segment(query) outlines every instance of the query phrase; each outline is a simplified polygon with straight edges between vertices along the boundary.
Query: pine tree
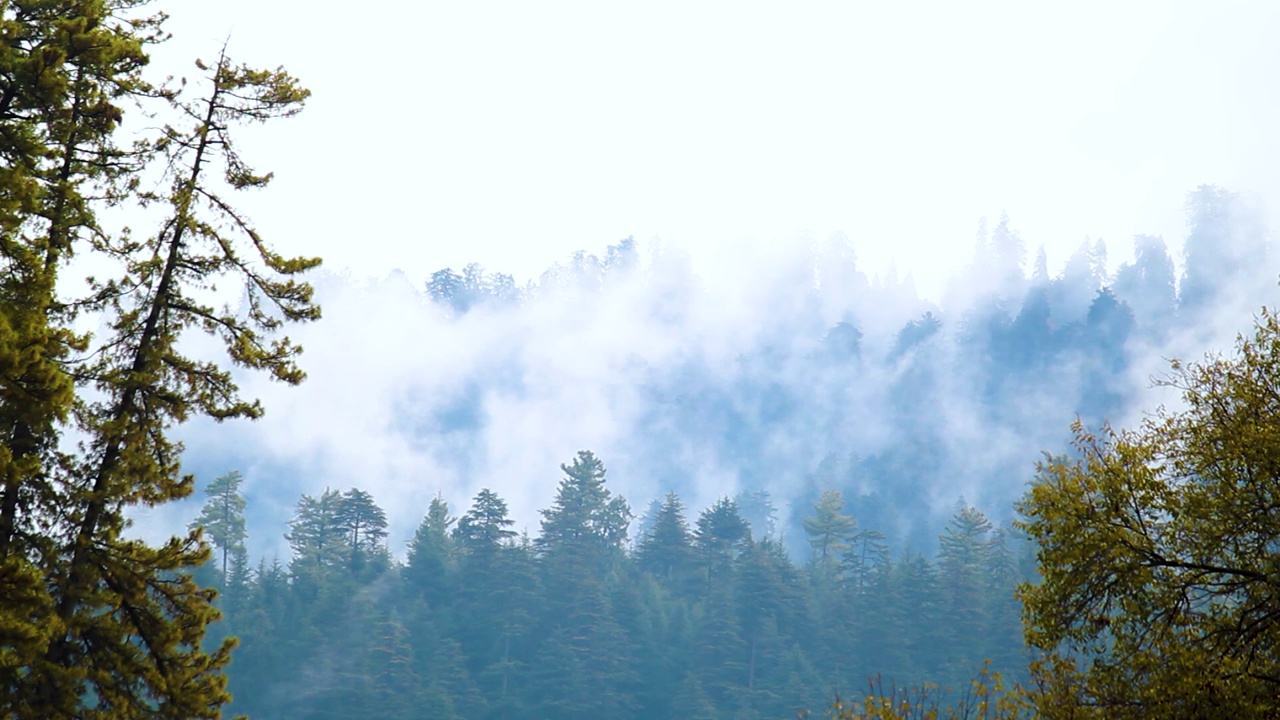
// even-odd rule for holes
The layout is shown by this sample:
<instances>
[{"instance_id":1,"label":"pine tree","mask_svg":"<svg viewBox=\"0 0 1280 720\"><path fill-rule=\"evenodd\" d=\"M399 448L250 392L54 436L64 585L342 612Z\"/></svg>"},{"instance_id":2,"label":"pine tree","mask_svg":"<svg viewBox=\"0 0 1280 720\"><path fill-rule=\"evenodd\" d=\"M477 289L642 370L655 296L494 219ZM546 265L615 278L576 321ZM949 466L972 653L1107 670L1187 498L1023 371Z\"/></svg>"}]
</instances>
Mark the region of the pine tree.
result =
<instances>
[{"instance_id":1,"label":"pine tree","mask_svg":"<svg viewBox=\"0 0 1280 720\"><path fill-rule=\"evenodd\" d=\"M694 674L689 673L681 682L673 700L671 717L678 717L688 720L717 720L720 716L710 698L705 691L701 683Z\"/></svg>"},{"instance_id":2,"label":"pine tree","mask_svg":"<svg viewBox=\"0 0 1280 720\"><path fill-rule=\"evenodd\" d=\"M237 470L214 479L205 489L207 500L196 519L189 526L190 530L201 529L220 554L221 580L225 588L231 569L230 564L232 560L243 560L245 556L244 540L247 536L244 514L246 501L240 490L243 478Z\"/></svg>"},{"instance_id":3,"label":"pine tree","mask_svg":"<svg viewBox=\"0 0 1280 720\"><path fill-rule=\"evenodd\" d=\"M838 560L845 551L849 549L849 544L857 532L857 524L854 518L842 513L845 503L838 490L826 490L814 508L816 515L803 519L803 525L814 553L814 562L821 572L828 574L838 567Z\"/></svg>"},{"instance_id":4,"label":"pine tree","mask_svg":"<svg viewBox=\"0 0 1280 720\"><path fill-rule=\"evenodd\" d=\"M699 515L694 533L695 547L702 568L704 584L708 591L718 580L728 583L731 579L732 562L745 544L750 541L751 535L749 526L739 513L736 502L726 497L718 501Z\"/></svg>"},{"instance_id":5,"label":"pine tree","mask_svg":"<svg viewBox=\"0 0 1280 720\"><path fill-rule=\"evenodd\" d=\"M652 528L642 536L636 551L636 560L639 567L668 583L677 583L691 568L693 559L692 548L692 536L684 514L684 505L675 493L668 493L660 505L652 521Z\"/></svg>"},{"instance_id":6,"label":"pine tree","mask_svg":"<svg viewBox=\"0 0 1280 720\"><path fill-rule=\"evenodd\" d=\"M984 648L981 657L989 662L1006 677L1015 678L1025 673L1028 662L1028 658L1021 631L1021 604L1016 596L1017 585L1024 580L1019 574L1013 551L1009 546L1011 534L1005 527L995 529L988 544L987 561L984 568L985 584L984 614L987 620Z\"/></svg>"},{"instance_id":7,"label":"pine tree","mask_svg":"<svg viewBox=\"0 0 1280 720\"><path fill-rule=\"evenodd\" d=\"M474 499L472 507L458 522L453 535L462 551L473 556L486 556L495 552L500 546L514 537L516 533L508 528L515 523L508 516L508 511L505 501L488 489L482 489Z\"/></svg>"},{"instance_id":8,"label":"pine tree","mask_svg":"<svg viewBox=\"0 0 1280 720\"><path fill-rule=\"evenodd\" d=\"M548 590L548 606L551 622L566 634L566 643L581 670L586 695L578 700L578 707L590 717L633 718L636 705L634 694L635 677L629 639L615 617L606 583L610 572L619 568L623 559L623 545L632 514L623 498L614 496L605 486L606 472L603 463L590 451L581 451L571 464L560 465L567 477L561 481L552 508L543 510L542 532L535 545L541 553L544 585Z\"/></svg>"},{"instance_id":9,"label":"pine tree","mask_svg":"<svg viewBox=\"0 0 1280 720\"><path fill-rule=\"evenodd\" d=\"M743 639L740 618L735 605L731 587L718 584L712 587L702 604L702 614L696 630L691 650L696 676L717 707L727 707L745 687L747 678L747 648Z\"/></svg>"},{"instance_id":10,"label":"pine tree","mask_svg":"<svg viewBox=\"0 0 1280 720\"><path fill-rule=\"evenodd\" d=\"M614 497L605 485L606 473L603 463L591 451L580 451L571 464L560 466L567 477L561 481L552 507L542 511L541 533L535 544L551 561L564 563L567 568L578 568L585 572L603 572L612 562L620 557L632 516L626 501L620 497Z\"/></svg>"},{"instance_id":11,"label":"pine tree","mask_svg":"<svg viewBox=\"0 0 1280 720\"><path fill-rule=\"evenodd\" d=\"M378 624L376 642L370 650L367 672L370 682L370 702L366 709L376 711L379 718L408 720L415 717L422 692L421 682L414 671L414 651L407 641L407 630L396 620L386 620Z\"/></svg>"},{"instance_id":12,"label":"pine tree","mask_svg":"<svg viewBox=\"0 0 1280 720\"><path fill-rule=\"evenodd\" d=\"M341 516L342 495L337 490L327 489L318 496L303 495L298 504L293 518L290 522L290 532L286 536L294 555L290 567L295 579L306 577L315 582L322 582L352 556L349 544L349 528L344 525Z\"/></svg>"},{"instance_id":13,"label":"pine tree","mask_svg":"<svg viewBox=\"0 0 1280 720\"><path fill-rule=\"evenodd\" d=\"M455 555L454 542L450 535L450 531L457 519L450 516L448 505L440 496L432 499L428 511L410 542L404 574L409 586L421 592L429 604L434 607L443 603L451 583L451 576L455 568Z\"/></svg>"},{"instance_id":14,"label":"pine tree","mask_svg":"<svg viewBox=\"0 0 1280 720\"><path fill-rule=\"evenodd\" d=\"M456 606L450 614L453 623L453 635L459 639L468 658L472 675L478 679L486 675L489 695L505 706L509 705L513 676L520 664L518 641L528 631L532 615L536 612L537 582L528 546L515 543L515 532L508 528L515 523L509 518L505 502L489 489L483 489L477 495L470 510L458 521L453 536L459 551Z\"/></svg>"},{"instance_id":15,"label":"pine tree","mask_svg":"<svg viewBox=\"0 0 1280 720\"><path fill-rule=\"evenodd\" d=\"M749 544L739 558L736 591L742 636L747 646L747 670L745 682L748 691L757 691L762 668L780 648L779 628L786 628L787 633L806 642L810 640L806 631L809 621L800 574L790 562L780 544L764 539Z\"/></svg>"},{"instance_id":16,"label":"pine tree","mask_svg":"<svg viewBox=\"0 0 1280 720\"><path fill-rule=\"evenodd\" d=\"M77 390L87 394L75 405L74 426L84 439L74 455L62 456L47 477L53 479L55 505L40 512L48 543L41 554L59 632L5 696L19 699L18 715L36 717L215 717L228 698L221 670L235 641L229 639L207 654L202 645L206 626L218 617L210 591L197 587L190 573L210 556L196 532L155 546L123 536L129 506L158 504L190 494L194 479L179 472L180 447L167 436L169 427L198 415L220 419L260 416L260 404L241 398L229 371L215 363L188 358L178 348L178 338L188 329L202 330L221 339L233 362L295 384L303 375L293 362L298 348L272 335L284 322L318 318L307 284L286 278L315 266L318 260L289 260L274 253L208 178L217 161L231 189L264 187L270 176L253 174L237 154L230 131L234 124L291 115L299 109L307 94L283 71L261 72L235 66L223 56L210 72L210 91L202 101L186 102L176 93L160 93L191 126L182 130L166 125L148 154L164 167L170 190L164 194L130 188L140 203L167 206L168 218L156 234L146 239L96 234L82 243L124 267L121 279L90 283L91 294L75 306L108 317L107 331L76 368ZM135 37L139 29L111 12L128 13L136 3L83 2L64 9L73 29L103 26L106 36ZM247 313L218 310L198 299L200 291L225 274L245 280L249 302ZM62 228L46 248L46 262L69 248ZM62 346L82 350L89 343L67 340ZM50 310L50 319L64 320L66 316Z\"/></svg>"},{"instance_id":17,"label":"pine tree","mask_svg":"<svg viewBox=\"0 0 1280 720\"><path fill-rule=\"evenodd\" d=\"M984 645L987 620L985 599L988 588L986 569L989 565L991 523L980 511L961 502L940 539L939 561L940 579L947 592L947 610L952 652L974 664L984 660L978 654Z\"/></svg>"},{"instance_id":18,"label":"pine tree","mask_svg":"<svg viewBox=\"0 0 1280 720\"><path fill-rule=\"evenodd\" d=\"M64 665L47 666L43 657L60 633L56 597L47 583L47 558L60 556L59 539L66 526L51 529L49 523L64 511L68 490L56 477L66 457L60 454L59 436L72 414L75 382L64 364L84 347L86 339L72 331L77 304L59 296L58 273L69 257L99 230L92 196L121 198L136 158L116 144L113 136L130 97L155 91L140 76L147 61L145 46L155 39L162 17L139 14L135 3L122 0L100 2L15 0L0 5L0 268L0 483L0 683L0 716L38 717L54 711L31 690L47 675L60 675L75 684L75 670Z\"/></svg>"},{"instance_id":19,"label":"pine tree","mask_svg":"<svg viewBox=\"0 0 1280 720\"><path fill-rule=\"evenodd\" d=\"M337 504L336 519L346 534L346 543L349 555L349 567L354 572L361 571L370 558L387 558L387 553L383 542L387 535L387 521L385 513L375 502L368 492L353 488L344 493Z\"/></svg>"}]
</instances>

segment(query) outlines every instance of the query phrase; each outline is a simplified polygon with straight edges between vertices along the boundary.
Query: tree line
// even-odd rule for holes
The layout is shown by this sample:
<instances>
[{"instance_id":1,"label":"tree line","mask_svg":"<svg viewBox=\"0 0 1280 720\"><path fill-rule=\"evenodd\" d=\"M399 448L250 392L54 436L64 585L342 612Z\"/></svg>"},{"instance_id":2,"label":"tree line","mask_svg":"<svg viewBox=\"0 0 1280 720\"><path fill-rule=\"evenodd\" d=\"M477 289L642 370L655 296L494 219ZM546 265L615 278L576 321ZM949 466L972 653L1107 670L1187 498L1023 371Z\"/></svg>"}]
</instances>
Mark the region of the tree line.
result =
<instances>
[{"instance_id":1,"label":"tree line","mask_svg":"<svg viewBox=\"0 0 1280 720\"><path fill-rule=\"evenodd\" d=\"M674 492L652 502L638 524L628 503L609 489L603 461L586 450L561 467L564 476L534 538L516 532L505 500L486 488L458 515L440 498L433 499L401 562L386 544L386 516L367 492L330 490L300 498L286 535L292 554L286 563L261 561L251 569L244 546L242 477L233 472L211 483L198 520L216 551L201 576L221 593L219 632L237 636L241 642L229 671L233 711L274 718L419 717L448 718L776 718L828 709L837 692L858 691L873 674L905 683L927 680L961 686L989 660L1012 676L1023 676L1027 663L1014 588L1032 572L1030 545L971 506L959 504L931 557L893 551L882 533L862 528L837 490L826 490L803 521L808 553L798 560L787 553L768 519L777 515L767 492L724 497L692 516ZM743 505L755 507L756 523L744 517Z\"/></svg>"}]
</instances>

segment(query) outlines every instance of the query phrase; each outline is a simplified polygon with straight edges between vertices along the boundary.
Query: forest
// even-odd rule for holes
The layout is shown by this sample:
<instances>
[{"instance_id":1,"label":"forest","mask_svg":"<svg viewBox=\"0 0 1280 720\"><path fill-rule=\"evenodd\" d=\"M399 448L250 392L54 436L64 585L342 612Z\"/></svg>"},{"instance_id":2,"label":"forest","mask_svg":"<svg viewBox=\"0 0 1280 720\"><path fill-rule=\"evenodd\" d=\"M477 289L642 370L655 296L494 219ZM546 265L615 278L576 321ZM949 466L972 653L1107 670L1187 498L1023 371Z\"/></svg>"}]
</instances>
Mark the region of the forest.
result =
<instances>
[{"instance_id":1,"label":"forest","mask_svg":"<svg viewBox=\"0 0 1280 720\"><path fill-rule=\"evenodd\" d=\"M807 711L821 717L838 697L861 697L875 681L883 688L933 685L959 699L985 668L1012 683L1029 683L1035 652L1026 645L1017 586L1038 579L1037 544L1014 525L1014 503L1032 482L1041 453L1071 454L1071 418L1094 430L1124 413L1150 382L1134 378L1142 353L1191 342L1178 331L1231 313L1235 292L1254 287L1246 300L1265 295L1267 243L1248 207L1228 191L1206 186L1188 196L1187 264L1180 278L1162 240L1138 237L1136 259L1108 273L1103 243L1087 243L1059 275L1022 274L1021 241L1004 218L977 246L989 263L1009 268L1004 293L1021 292L1016 304L995 293L979 297L955 319L932 308L888 334L868 339L853 320L866 312L854 301L830 327L820 324L821 264L803 274L820 280L793 286L789 314L732 361L737 373L727 378L707 366L655 367L644 373L643 401L630 435L629 472L659 479L657 494L619 493L603 457L584 449L551 468L521 468L525 482L544 483L555 492L534 523L521 525L499 488L520 486L498 476L460 504L437 494L423 502L407 543L389 542L389 515L358 481L301 495L284 524L254 514L239 471L210 482L192 527L202 526L217 552L199 578L220 590L224 620L216 629L241 640L229 672L233 711L266 717L356 717L372 706L393 717L494 717L781 718ZM519 291L509 277L473 267L430 274L419 310L455 326L492 314L533 314L540 302L581 302L581 292L607 298L615 285L672 286L638 261L635 243L624 240L599 259L584 252ZM415 433L482 434L486 395L513 391L504 380L520 370L487 368L468 392ZM738 489L691 507L682 498L703 480L672 460L689 444L734 470ZM837 397L851 397L848 387L886 393L885 413L868 418L883 439L871 454L858 445L866 428L849 425ZM985 434L1014 444L1001 452L958 446L941 409L961 401L976 407ZM284 550L250 559L248 526L286 539ZM675 315L694 312L696 290L665 307ZM1057 403L1049 435L1035 436L1048 423L1032 414ZM783 448L775 440L782 431L797 439ZM959 481L978 467L979 483ZM964 496L976 487L981 508Z\"/></svg>"},{"instance_id":2,"label":"forest","mask_svg":"<svg viewBox=\"0 0 1280 720\"><path fill-rule=\"evenodd\" d=\"M218 550L200 577L219 590L224 617L217 629L241 639L230 669L231 710L259 717L302 718L388 717L588 718L593 717L782 718L810 709L819 717L838 695L858 695L875 674L904 683L930 680L961 688L989 662L1012 678L1026 675L1027 657L1013 588L1035 572L1029 544L971 507L958 507L931 556L893 552L881 532L861 529L837 490L827 490L802 523L810 551L802 564L790 558L773 528L774 508L765 492L723 498L692 517L674 492L650 504L627 541L633 514L625 499L609 491L604 462L587 450L561 466L564 476L535 538L515 532L504 499L486 489L456 516L444 500L433 499L400 564L385 546L387 518L369 494L357 488L301 497L287 534L292 553L288 564L246 563L241 476L231 473L212 482L198 522Z\"/></svg>"},{"instance_id":3,"label":"forest","mask_svg":"<svg viewBox=\"0 0 1280 720\"><path fill-rule=\"evenodd\" d=\"M240 139L300 114L311 93L288 71L235 62L226 43L173 78L147 70L168 16L139 0L0 0L0 718L74 720L262 718L881 718L1272 718L1280 705L1280 532L1274 486L1280 474L1280 329L1275 248L1258 204L1213 184L1187 194L1185 238L1134 237L1132 257L1114 262L1103 239L1086 239L1060 266L1030 249L1009 216L978 224L972 260L938 297L919 294L910 274L866 272L849 237L736 245L702 266L673 244L622 239L598 255L583 250L526 282L482 267L404 268L376 282L319 270L321 258L280 252L250 219L242 198L272 185Z\"/></svg>"}]
</instances>

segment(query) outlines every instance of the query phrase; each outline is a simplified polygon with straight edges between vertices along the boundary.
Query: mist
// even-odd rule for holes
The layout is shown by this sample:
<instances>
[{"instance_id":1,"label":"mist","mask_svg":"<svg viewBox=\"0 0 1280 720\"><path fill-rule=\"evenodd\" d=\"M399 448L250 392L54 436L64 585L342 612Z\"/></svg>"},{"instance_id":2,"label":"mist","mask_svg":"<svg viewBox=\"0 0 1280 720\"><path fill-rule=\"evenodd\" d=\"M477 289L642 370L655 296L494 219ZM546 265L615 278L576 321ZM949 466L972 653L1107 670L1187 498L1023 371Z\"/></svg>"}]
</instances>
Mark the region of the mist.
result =
<instances>
[{"instance_id":1,"label":"mist","mask_svg":"<svg viewBox=\"0 0 1280 720\"><path fill-rule=\"evenodd\" d=\"M1197 359L1208 350L1225 349L1275 295L1274 253L1259 210L1220 188L1204 187L1187 195L1187 235L1172 240L1139 235L1124 241L1085 240L1069 258L1051 258L1017 230L1016 216L982 221L971 238L973 260L930 297L921 296L909 267L870 272L858 264L858 247L876 240L850 235L744 243L694 258L670 242L624 240L566 258L520 284L497 268L406 268L376 280L323 272L314 279L325 318L290 333L305 349L306 383L295 389L245 375L244 390L264 401L268 414L257 423L195 424L183 429L186 467L202 482L236 468L246 475L251 555L288 559L283 532L300 495L355 486L370 492L388 513L391 552L400 553L435 495L462 509L482 487L505 498L519 529L537 535L539 512L553 498L562 463L587 448L605 460L610 486L640 515L651 500L674 490L694 512L727 495L767 489L779 509L778 529L794 552L800 545L795 528L824 488L841 489L858 521L910 547L927 548L960 499L1006 521L1044 452L1067 452L1070 424L1131 426L1155 405L1178 400L1152 384L1172 358ZM198 510L199 495L188 502L138 517L142 532L170 532Z\"/></svg>"}]
</instances>

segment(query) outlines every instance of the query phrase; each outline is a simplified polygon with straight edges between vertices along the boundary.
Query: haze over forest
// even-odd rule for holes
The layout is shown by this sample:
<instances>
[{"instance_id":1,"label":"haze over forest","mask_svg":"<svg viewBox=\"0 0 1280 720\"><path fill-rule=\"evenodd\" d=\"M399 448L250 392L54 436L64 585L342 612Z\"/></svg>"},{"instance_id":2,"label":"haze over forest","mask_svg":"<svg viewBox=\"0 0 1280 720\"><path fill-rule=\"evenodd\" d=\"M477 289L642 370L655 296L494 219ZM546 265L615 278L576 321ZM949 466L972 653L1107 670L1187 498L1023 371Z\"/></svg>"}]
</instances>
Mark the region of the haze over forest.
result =
<instances>
[{"instance_id":1,"label":"haze over forest","mask_svg":"<svg viewBox=\"0 0 1280 720\"><path fill-rule=\"evenodd\" d=\"M305 17L283 0L182 5L160 0L8 0L0 4L0 718L364 720L777 720L781 718L1273 718L1280 714L1280 325L1277 254L1263 197L1277 197L1270 127L1280 110L1268 88L1280 13L1262 2L1224 9L1165 3L1064 13L1006 2L927 9L829 3L793 10L647 5L641 10L375 3ZM246 36L209 38L230 20L251 25Z\"/></svg>"},{"instance_id":2,"label":"haze over forest","mask_svg":"<svg viewBox=\"0 0 1280 720\"><path fill-rule=\"evenodd\" d=\"M1186 237L1083 241L1068 258L1047 258L1034 239L1020 236L1015 214L979 222L976 237L952 240L974 246L973 262L957 272L937 301L919 296L908 267L871 276L857 265L858 246L875 238L842 237L747 245L696 266L678 246L627 239L567 258L523 286L497 268L407 268L375 283L324 273L315 279L325 321L291 332L304 348L309 381L295 390L246 375L245 388L270 409L260 422L183 429L187 467L206 480L234 468L245 473L251 555L288 559L282 531L300 494L359 485L389 511L391 552L400 554L433 496L462 509L481 487L505 497L519 528L533 534L559 480L558 465L579 450L592 449L609 467L610 486L638 510L673 490L694 510L741 492L768 490L779 510L777 534L803 560L799 517L810 511L822 488L840 489L860 523L926 553L960 498L999 520L1007 520L1043 452L1065 452L1071 420L1127 426L1166 397L1150 385L1171 358L1193 358L1228 344L1277 293L1270 236L1259 211L1225 189L1205 186L1188 193ZM195 516L198 497L139 518L142 530L163 533Z\"/></svg>"}]
</instances>

